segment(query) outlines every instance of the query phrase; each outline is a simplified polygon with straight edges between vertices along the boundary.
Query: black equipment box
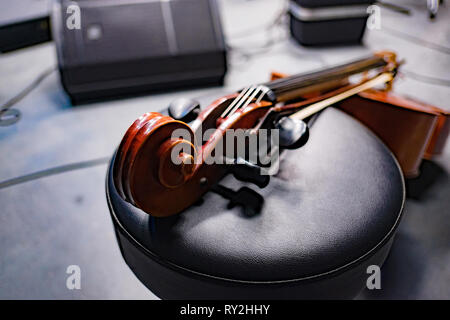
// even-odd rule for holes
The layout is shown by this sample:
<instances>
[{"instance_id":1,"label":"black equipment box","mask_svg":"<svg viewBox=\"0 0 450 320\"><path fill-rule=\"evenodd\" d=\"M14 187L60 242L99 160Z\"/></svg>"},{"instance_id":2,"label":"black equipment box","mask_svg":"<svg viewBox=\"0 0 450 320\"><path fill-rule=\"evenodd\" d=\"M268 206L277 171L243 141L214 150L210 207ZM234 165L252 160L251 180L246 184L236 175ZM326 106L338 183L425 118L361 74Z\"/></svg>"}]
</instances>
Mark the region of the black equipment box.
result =
<instances>
[{"instance_id":1,"label":"black equipment box","mask_svg":"<svg viewBox=\"0 0 450 320\"><path fill-rule=\"evenodd\" d=\"M76 2L64 0L55 3L52 12L52 26L53 36L56 46L62 83L74 104L145 93L152 91L198 86L223 84L224 76L226 72L226 49L221 27L218 8L215 0L134 0L130 1L110 0L80 0ZM73 28L76 11L67 8L74 3L79 6L80 28Z\"/></svg>"},{"instance_id":2,"label":"black equipment box","mask_svg":"<svg viewBox=\"0 0 450 320\"><path fill-rule=\"evenodd\" d=\"M365 31L367 19L369 15L367 8L375 0L290 0L289 9L291 34L300 44L308 46L338 45L342 44L357 43L361 41Z\"/></svg>"},{"instance_id":3,"label":"black equipment box","mask_svg":"<svg viewBox=\"0 0 450 320\"><path fill-rule=\"evenodd\" d=\"M51 34L49 24L49 8L47 0L14 0L6 1L4 0L0 2L0 52L7 52L19 49L51 40Z\"/></svg>"}]
</instances>

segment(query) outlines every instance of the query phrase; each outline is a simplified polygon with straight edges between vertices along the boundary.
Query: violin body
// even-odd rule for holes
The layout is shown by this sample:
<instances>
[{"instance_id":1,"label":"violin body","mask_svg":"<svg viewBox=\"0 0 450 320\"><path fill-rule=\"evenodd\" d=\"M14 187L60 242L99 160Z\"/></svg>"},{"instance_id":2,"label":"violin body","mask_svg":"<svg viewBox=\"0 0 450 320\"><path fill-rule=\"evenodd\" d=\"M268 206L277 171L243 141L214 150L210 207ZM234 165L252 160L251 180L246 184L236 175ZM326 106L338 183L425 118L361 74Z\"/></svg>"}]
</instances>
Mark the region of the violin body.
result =
<instances>
[{"instance_id":1,"label":"violin body","mask_svg":"<svg viewBox=\"0 0 450 320\"><path fill-rule=\"evenodd\" d=\"M422 159L429 159L433 156L441 153L449 133L450 125L449 114L435 107L393 94L394 93L375 90L369 90L338 103L337 107L356 118L373 131L389 148L394 154L399 162L405 177L410 178L417 176Z\"/></svg>"}]
</instances>

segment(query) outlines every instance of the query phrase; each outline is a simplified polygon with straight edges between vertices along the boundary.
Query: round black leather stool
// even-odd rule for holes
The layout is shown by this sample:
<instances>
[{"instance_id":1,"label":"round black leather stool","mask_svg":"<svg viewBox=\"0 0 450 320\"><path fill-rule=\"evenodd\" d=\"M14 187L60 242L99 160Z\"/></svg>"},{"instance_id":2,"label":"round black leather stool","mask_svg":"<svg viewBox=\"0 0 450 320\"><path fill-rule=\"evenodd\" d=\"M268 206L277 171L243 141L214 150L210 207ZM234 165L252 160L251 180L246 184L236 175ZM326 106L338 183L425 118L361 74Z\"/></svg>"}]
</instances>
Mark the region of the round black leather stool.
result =
<instances>
[{"instance_id":1,"label":"round black leather stool","mask_svg":"<svg viewBox=\"0 0 450 320\"><path fill-rule=\"evenodd\" d=\"M244 299L353 298L365 287L368 276L367 269L369 265L382 265L390 249L396 229L399 223L405 198L403 177L397 162L382 142L357 121L337 109L329 108L320 114L311 126L311 136L306 146L300 149L283 153L278 174L272 177L269 185L263 189L248 185L264 197L265 201L261 214L251 217L245 216L239 207L227 210L227 200L212 192L205 194L203 203L193 206L179 215L167 218L154 218L121 199L116 192L111 173L114 162L113 158L106 184L108 202L121 251L127 263L139 279L156 295L165 299ZM236 190L244 184L229 175L220 183Z\"/></svg>"}]
</instances>

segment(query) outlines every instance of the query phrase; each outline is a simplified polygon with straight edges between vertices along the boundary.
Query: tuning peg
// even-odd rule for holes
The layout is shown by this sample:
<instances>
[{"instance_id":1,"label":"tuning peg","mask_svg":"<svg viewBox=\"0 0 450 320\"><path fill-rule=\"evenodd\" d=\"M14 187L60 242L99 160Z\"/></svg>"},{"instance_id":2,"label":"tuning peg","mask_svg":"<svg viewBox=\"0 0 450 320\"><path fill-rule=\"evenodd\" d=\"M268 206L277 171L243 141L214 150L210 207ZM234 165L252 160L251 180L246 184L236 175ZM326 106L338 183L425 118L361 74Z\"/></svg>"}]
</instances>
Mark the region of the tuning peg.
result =
<instances>
[{"instance_id":1,"label":"tuning peg","mask_svg":"<svg viewBox=\"0 0 450 320\"><path fill-rule=\"evenodd\" d=\"M254 184L261 188L263 188L267 186L270 180L270 176L263 173L263 169L259 166L241 158L238 158L233 160L231 164L227 164L231 172L236 179L245 182L249 182Z\"/></svg>"},{"instance_id":2,"label":"tuning peg","mask_svg":"<svg viewBox=\"0 0 450 320\"><path fill-rule=\"evenodd\" d=\"M200 105L198 101L192 99L184 98L180 98L171 102L169 106L169 115L176 120L182 121L187 123L192 121L196 119L200 111Z\"/></svg>"},{"instance_id":3,"label":"tuning peg","mask_svg":"<svg viewBox=\"0 0 450 320\"><path fill-rule=\"evenodd\" d=\"M307 125L304 121L290 118L291 117L284 117L276 123L275 128L279 130L280 147L287 149L294 149L299 148L306 144L309 138L309 130Z\"/></svg>"},{"instance_id":4,"label":"tuning peg","mask_svg":"<svg viewBox=\"0 0 450 320\"><path fill-rule=\"evenodd\" d=\"M243 187L236 191L233 190L218 184L213 186L211 190L216 193L229 200L228 207L230 209L236 206L240 206L242 209L245 215L250 217L260 213L263 207L264 203L264 198L259 194L255 191L247 187Z\"/></svg>"}]
</instances>

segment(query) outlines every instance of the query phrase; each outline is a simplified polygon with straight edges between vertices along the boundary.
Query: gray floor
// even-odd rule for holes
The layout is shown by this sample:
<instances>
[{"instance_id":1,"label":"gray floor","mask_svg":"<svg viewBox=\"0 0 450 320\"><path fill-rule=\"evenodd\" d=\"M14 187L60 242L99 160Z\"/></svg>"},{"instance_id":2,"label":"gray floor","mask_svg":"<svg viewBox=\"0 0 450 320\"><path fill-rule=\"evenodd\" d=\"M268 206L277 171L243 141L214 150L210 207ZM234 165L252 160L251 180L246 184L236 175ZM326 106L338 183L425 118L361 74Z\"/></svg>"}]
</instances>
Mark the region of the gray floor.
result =
<instances>
[{"instance_id":1,"label":"gray floor","mask_svg":"<svg viewBox=\"0 0 450 320\"><path fill-rule=\"evenodd\" d=\"M251 50L264 44L267 34L264 27L271 23L283 5L283 1L263 0L221 0L222 18L228 40L234 48L225 87L155 95L124 100L72 107L59 82L58 74L54 73L18 105L23 114L22 120L13 126L0 128L0 298L49 299L155 299L156 297L139 282L124 262L117 246L105 199L104 184L106 165L101 163L103 158L110 156L130 123L144 112L162 110L177 96L199 97L204 105L216 97L250 83L267 79L271 70L292 73L306 71L349 60L375 50L388 48L395 51L407 62L403 69L432 77L450 79L450 4L441 8L436 21L430 22L427 17L425 0L404 0L395 2L413 9L413 15L408 17L382 9L381 30L368 31L364 46L315 49L302 48L289 40L283 30L275 27L270 31L277 42L267 50ZM407 200L405 215L392 251L382 271L382 290L361 293L359 299L397 298L450 299L450 183L445 172L420 200ZM0 101L5 101L28 84L43 70L56 64L54 44L45 44L36 47L0 56ZM417 81L406 74L396 82L395 91L449 110L450 91L448 87ZM5 181L50 168L98 159L98 165L24 182L9 183ZM73 264L80 265L82 274L82 290L67 290L66 285L66 267ZM443 155L435 160L446 172L450 172L450 140ZM421 39L438 45L421 44ZM249 59L243 52L255 52Z\"/></svg>"}]
</instances>

